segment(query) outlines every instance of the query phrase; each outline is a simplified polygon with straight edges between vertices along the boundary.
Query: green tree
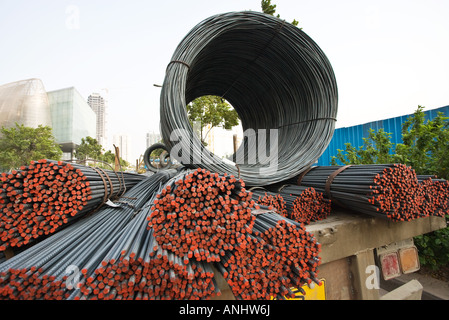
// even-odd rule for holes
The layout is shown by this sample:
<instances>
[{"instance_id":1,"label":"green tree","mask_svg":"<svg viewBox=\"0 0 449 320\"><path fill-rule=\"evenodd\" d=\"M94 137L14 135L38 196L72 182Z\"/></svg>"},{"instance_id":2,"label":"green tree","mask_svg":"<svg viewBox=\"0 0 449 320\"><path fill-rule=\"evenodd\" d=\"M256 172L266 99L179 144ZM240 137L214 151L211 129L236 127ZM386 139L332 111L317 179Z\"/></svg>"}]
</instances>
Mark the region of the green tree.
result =
<instances>
[{"instance_id":1,"label":"green tree","mask_svg":"<svg viewBox=\"0 0 449 320\"><path fill-rule=\"evenodd\" d=\"M387 133L382 128L377 131L369 128L369 135L367 138L363 138L363 145L358 148L353 147L350 143L345 143L345 150L337 149L337 156L332 156L331 161L332 165L337 165L338 161L346 165L349 164L382 164L393 163L398 158L394 153L394 145L391 141L391 133Z\"/></svg>"},{"instance_id":2,"label":"green tree","mask_svg":"<svg viewBox=\"0 0 449 320\"><path fill-rule=\"evenodd\" d=\"M419 258L421 265L431 268L433 270L438 270L440 267L449 265L449 226L429 233L418 236L414 238L414 242L417 247L419 251ZM449 215L446 215L446 222L449 218Z\"/></svg>"},{"instance_id":3,"label":"green tree","mask_svg":"<svg viewBox=\"0 0 449 320\"><path fill-rule=\"evenodd\" d=\"M205 139L212 128L220 126L227 130L239 124L239 118L237 113L228 103L225 99L217 96L207 95L209 96L203 96L196 99L187 105L187 111L190 123L193 127L195 121L200 125L200 138L203 144L205 144Z\"/></svg>"},{"instance_id":4,"label":"green tree","mask_svg":"<svg viewBox=\"0 0 449 320\"><path fill-rule=\"evenodd\" d=\"M432 174L445 179L449 178L448 170L449 168L449 125L448 118L444 116L441 112L432 120L425 120L425 114L422 106L418 106L418 109L403 123L402 130L402 136L403 144L396 144L396 152L402 162L412 167L419 174Z\"/></svg>"},{"instance_id":5,"label":"green tree","mask_svg":"<svg viewBox=\"0 0 449 320\"><path fill-rule=\"evenodd\" d=\"M77 149L75 153L75 157L80 160L94 160L92 161L88 161L87 164L110 170L114 169L115 161L115 153L109 150L105 152L103 148L98 142L97 140L89 136L82 138L80 146ZM120 157L119 159L122 169L126 169L130 167L130 163Z\"/></svg>"},{"instance_id":6,"label":"green tree","mask_svg":"<svg viewBox=\"0 0 449 320\"><path fill-rule=\"evenodd\" d=\"M262 0L261 2L262 12L270 15L274 15L276 11L276 6L274 3L272 6L271 1L271 0ZM279 15L276 16L279 18Z\"/></svg>"},{"instance_id":7,"label":"green tree","mask_svg":"<svg viewBox=\"0 0 449 320\"><path fill-rule=\"evenodd\" d=\"M276 12L276 6L275 4L271 4L271 0L262 0L261 3L262 12L270 15L274 16ZM298 21L294 19L291 23L292 25L296 26L298 25ZM280 16L278 13L275 17L280 18Z\"/></svg>"},{"instance_id":8,"label":"green tree","mask_svg":"<svg viewBox=\"0 0 449 320\"><path fill-rule=\"evenodd\" d=\"M114 167L115 161L115 153L113 153L113 152L109 150L105 152L101 155L100 159L105 162L109 164L113 167ZM119 158L121 167L124 168L128 168L132 165L130 163L120 157Z\"/></svg>"},{"instance_id":9,"label":"green tree","mask_svg":"<svg viewBox=\"0 0 449 320\"><path fill-rule=\"evenodd\" d=\"M18 168L23 165L28 165L33 160L47 159L56 160L60 160L62 155L62 150L56 142L52 133L52 129L48 126L44 126L40 125L36 128L28 127L16 123L14 127L8 128L2 127L0 137L0 169L7 170Z\"/></svg>"},{"instance_id":10,"label":"green tree","mask_svg":"<svg viewBox=\"0 0 449 320\"><path fill-rule=\"evenodd\" d=\"M80 160L92 159L99 160L102 154L103 150L102 146L100 145L96 139L89 136L86 137L81 139L81 142L80 146L76 149L75 153L75 157Z\"/></svg>"}]
</instances>

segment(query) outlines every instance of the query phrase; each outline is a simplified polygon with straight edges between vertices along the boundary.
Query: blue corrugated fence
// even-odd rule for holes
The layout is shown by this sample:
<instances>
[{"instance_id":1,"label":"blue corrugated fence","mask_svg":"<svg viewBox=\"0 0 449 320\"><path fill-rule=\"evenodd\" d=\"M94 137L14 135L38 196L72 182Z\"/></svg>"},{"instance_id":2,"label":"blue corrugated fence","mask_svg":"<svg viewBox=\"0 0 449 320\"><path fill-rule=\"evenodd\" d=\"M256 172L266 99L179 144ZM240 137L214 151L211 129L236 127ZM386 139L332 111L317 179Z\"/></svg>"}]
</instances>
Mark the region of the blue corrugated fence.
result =
<instances>
[{"instance_id":1,"label":"blue corrugated fence","mask_svg":"<svg viewBox=\"0 0 449 320\"><path fill-rule=\"evenodd\" d=\"M352 146L357 148L363 145L363 137L368 137L370 128L377 131L382 127L386 133L392 133L391 140L394 143L402 143L402 135L401 131L402 127L402 123L406 121L408 117L412 115L411 114L401 116L367 123L349 127L345 127L336 129L332 139L327 148L318 160L317 165L322 166L330 165L332 156L336 156L338 153L338 149L345 150L345 143L351 143ZM430 110L424 110L426 118L432 120L437 116L438 112L442 112L445 116L449 116L449 106L439 108Z\"/></svg>"}]
</instances>

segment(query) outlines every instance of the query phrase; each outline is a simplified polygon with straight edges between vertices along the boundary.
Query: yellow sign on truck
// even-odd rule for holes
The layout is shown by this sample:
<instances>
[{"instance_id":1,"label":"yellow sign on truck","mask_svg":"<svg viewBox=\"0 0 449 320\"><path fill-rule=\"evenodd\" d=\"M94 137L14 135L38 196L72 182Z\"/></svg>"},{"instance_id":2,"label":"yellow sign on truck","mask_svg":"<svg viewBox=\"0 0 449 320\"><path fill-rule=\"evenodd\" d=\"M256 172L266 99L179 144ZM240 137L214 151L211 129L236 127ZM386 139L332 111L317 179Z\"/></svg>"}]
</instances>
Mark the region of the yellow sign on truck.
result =
<instances>
[{"instance_id":1,"label":"yellow sign on truck","mask_svg":"<svg viewBox=\"0 0 449 320\"><path fill-rule=\"evenodd\" d=\"M318 285L314 283L313 282L310 286L306 284L302 286L302 291L297 288L293 287L289 289L295 294L295 298L289 298L285 297L286 300L324 300L326 299L325 290L325 279L320 279L322 285ZM305 294L301 293L304 292Z\"/></svg>"}]
</instances>

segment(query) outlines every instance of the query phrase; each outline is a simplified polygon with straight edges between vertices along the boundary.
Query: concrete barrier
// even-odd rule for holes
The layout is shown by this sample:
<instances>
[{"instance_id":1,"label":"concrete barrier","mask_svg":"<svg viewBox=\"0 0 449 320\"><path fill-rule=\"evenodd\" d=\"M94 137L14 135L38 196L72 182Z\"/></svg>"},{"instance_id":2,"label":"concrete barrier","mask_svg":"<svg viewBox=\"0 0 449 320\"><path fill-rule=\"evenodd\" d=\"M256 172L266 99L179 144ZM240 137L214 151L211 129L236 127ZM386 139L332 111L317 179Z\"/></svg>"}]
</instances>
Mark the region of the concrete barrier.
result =
<instances>
[{"instance_id":1,"label":"concrete barrier","mask_svg":"<svg viewBox=\"0 0 449 320\"><path fill-rule=\"evenodd\" d=\"M403 285L387 293L380 298L380 300L421 300L423 289L423 287L419 281L415 280L411 280Z\"/></svg>"}]
</instances>

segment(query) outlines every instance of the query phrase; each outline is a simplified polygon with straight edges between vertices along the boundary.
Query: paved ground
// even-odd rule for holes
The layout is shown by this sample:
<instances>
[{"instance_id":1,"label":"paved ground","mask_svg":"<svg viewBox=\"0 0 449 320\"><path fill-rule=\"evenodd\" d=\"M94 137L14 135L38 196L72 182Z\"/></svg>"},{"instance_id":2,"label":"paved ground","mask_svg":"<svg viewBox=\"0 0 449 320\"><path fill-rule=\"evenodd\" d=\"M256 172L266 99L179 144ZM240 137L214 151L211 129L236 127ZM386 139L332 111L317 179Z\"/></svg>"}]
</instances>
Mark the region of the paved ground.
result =
<instances>
[{"instance_id":1,"label":"paved ground","mask_svg":"<svg viewBox=\"0 0 449 320\"><path fill-rule=\"evenodd\" d=\"M390 291L414 279L420 282L423 287L422 300L449 300L449 282L442 281L429 276L420 274L415 272L410 274L401 275L400 277L386 281L381 281L381 295L387 291Z\"/></svg>"}]
</instances>

